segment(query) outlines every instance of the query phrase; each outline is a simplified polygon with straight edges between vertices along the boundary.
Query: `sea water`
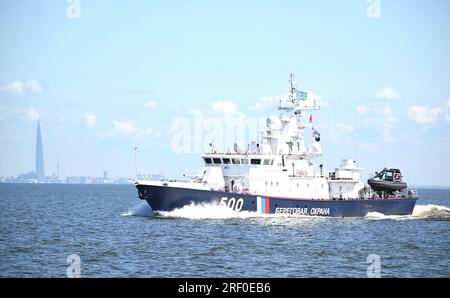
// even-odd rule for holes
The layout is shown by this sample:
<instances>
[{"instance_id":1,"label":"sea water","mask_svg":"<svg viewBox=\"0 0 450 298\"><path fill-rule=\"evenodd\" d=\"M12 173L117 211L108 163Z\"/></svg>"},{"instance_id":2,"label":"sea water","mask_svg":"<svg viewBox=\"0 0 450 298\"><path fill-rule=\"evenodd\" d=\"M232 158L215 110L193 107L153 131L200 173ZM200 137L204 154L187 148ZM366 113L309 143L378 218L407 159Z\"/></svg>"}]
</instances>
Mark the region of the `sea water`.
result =
<instances>
[{"instance_id":1,"label":"sea water","mask_svg":"<svg viewBox=\"0 0 450 298\"><path fill-rule=\"evenodd\" d=\"M374 255L378 258L381 277L450 277L450 189L418 189L420 198L411 216L387 216L377 213L370 213L364 218L342 219L279 215L261 215L251 212L237 212L215 205L193 205L169 212L154 214L147 204L137 198L137 191L133 185L60 185L38 184L0 184L0 277L65 277L71 272L78 272L81 277L366 277ZM78 271L73 271L71 267L76 258Z\"/></svg>"}]
</instances>

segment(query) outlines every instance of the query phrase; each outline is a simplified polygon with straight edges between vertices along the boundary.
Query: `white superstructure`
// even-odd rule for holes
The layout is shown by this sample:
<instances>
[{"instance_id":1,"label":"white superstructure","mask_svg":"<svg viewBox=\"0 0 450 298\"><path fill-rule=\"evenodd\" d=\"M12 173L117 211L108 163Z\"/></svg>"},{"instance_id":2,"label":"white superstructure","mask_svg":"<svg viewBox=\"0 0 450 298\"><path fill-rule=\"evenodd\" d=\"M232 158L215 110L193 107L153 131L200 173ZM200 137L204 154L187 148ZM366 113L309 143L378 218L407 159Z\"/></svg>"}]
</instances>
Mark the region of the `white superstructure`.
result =
<instances>
[{"instance_id":1,"label":"white superstructure","mask_svg":"<svg viewBox=\"0 0 450 298\"><path fill-rule=\"evenodd\" d=\"M327 173L323 172L322 165L315 167L314 160L322 155L322 148L320 144L320 135L313 129L315 136L310 144L305 144L304 135L309 113L320 108L316 103L316 99L307 92L297 91L294 75L291 73L289 98L283 107L281 102L278 108L281 112L279 116L271 116L267 118L267 127L261 136L260 142L250 142L246 148L236 142L232 153L219 153L212 145L209 153L202 155L204 166L192 183L164 182L167 185L175 187L185 187L209 190L220 190L229 192L253 194L263 196L303 199L318 199L322 200L337 199L355 199L361 197L364 186L360 176L360 170L352 159L343 160L341 165L332 172ZM163 182L153 182L159 184Z\"/></svg>"}]
</instances>

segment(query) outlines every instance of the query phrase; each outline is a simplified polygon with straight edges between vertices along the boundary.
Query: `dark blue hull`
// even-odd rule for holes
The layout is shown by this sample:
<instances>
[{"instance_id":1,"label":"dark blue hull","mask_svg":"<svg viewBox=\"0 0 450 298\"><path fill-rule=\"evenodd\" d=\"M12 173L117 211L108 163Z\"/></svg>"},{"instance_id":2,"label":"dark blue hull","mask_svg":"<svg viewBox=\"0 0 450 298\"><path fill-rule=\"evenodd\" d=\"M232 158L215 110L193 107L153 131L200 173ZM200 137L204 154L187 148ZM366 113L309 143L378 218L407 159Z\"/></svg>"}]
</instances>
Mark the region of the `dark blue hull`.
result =
<instances>
[{"instance_id":1,"label":"dark blue hull","mask_svg":"<svg viewBox=\"0 0 450 298\"><path fill-rule=\"evenodd\" d=\"M150 206L155 211L171 211L191 204L216 203L224 205L236 211L244 211L257 212L261 214L270 214L279 213L297 215L339 217L364 217L370 212L377 212L387 215L411 215L413 211L417 198L374 199L374 200L361 199L357 200L318 200L271 197L225 192L192 189L163 186L156 186L136 184L140 199L146 200Z\"/></svg>"}]
</instances>

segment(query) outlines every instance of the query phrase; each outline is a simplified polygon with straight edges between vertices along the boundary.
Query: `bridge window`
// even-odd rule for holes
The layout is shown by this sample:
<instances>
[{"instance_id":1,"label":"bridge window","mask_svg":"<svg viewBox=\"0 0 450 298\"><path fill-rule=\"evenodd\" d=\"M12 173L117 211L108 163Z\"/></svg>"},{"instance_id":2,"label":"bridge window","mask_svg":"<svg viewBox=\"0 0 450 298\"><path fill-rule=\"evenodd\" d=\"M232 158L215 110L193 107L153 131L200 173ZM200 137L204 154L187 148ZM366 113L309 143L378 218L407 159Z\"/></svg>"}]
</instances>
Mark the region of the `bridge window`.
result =
<instances>
[{"instance_id":1,"label":"bridge window","mask_svg":"<svg viewBox=\"0 0 450 298\"><path fill-rule=\"evenodd\" d=\"M233 164L240 164L241 163L239 158L233 158L232 161Z\"/></svg>"},{"instance_id":2,"label":"bridge window","mask_svg":"<svg viewBox=\"0 0 450 298\"><path fill-rule=\"evenodd\" d=\"M223 163L224 164L230 164L230 159L228 158L224 158L222 159Z\"/></svg>"},{"instance_id":3,"label":"bridge window","mask_svg":"<svg viewBox=\"0 0 450 298\"><path fill-rule=\"evenodd\" d=\"M242 159L242 164L248 164L248 159Z\"/></svg>"},{"instance_id":4,"label":"bridge window","mask_svg":"<svg viewBox=\"0 0 450 298\"><path fill-rule=\"evenodd\" d=\"M212 162L211 158L204 158L205 163L207 164L211 164Z\"/></svg>"},{"instance_id":5,"label":"bridge window","mask_svg":"<svg viewBox=\"0 0 450 298\"><path fill-rule=\"evenodd\" d=\"M272 160L269 159L265 159L263 164L266 165L270 165L270 161Z\"/></svg>"},{"instance_id":6,"label":"bridge window","mask_svg":"<svg viewBox=\"0 0 450 298\"><path fill-rule=\"evenodd\" d=\"M221 159L219 158L213 158L214 165L215 164L221 164Z\"/></svg>"},{"instance_id":7,"label":"bridge window","mask_svg":"<svg viewBox=\"0 0 450 298\"><path fill-rule=\"evenodd\" d=\"M254 165L260 165L261 164L261 160L259 159L251 159L251 164Z\"/></svg>"},{"instance_id":8,"label":"bridge window","mask_svg":"<svg viewBox=\"0 0 450 298\"><path fill-rule=\"evenodd\" d=\"M272 159L270 164L273 165L274 164L274 160Z\"/></svg>"}]
</instances>

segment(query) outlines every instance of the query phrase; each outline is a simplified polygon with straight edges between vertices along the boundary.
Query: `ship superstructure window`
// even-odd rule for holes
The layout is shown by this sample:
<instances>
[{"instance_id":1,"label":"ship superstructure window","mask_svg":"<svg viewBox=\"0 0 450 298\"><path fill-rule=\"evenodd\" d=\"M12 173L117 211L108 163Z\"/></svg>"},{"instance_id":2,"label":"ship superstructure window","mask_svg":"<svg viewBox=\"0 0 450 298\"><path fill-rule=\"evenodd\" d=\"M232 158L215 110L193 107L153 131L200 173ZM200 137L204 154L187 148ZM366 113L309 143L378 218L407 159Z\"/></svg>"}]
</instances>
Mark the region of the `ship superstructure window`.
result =
<instances>
[{"instance_id":1,"label":"ship superstructure window","mask_svg":"<svg viewBox=\"0 0 450 298\"><path fill-rule=\"evenodd\" d=\"M263 163L265 165L270 165L271 160L269 159L265 159Z\"/></svg>"},{"instance_id":2,"label":"ship superstructure window","mask_svg":"<svg viewBox=\"0 0 450 298\"><path fill-rule=\"evenodd\" d=\"M274 164L274 160L272 158L270 165L273 165Z\"/></svg>"},{"instance_id":3,"label":"ship superstructure window","mask_svg":"<svg viewBox=\"0 0 450 298\"><path fill-rule=\"evenodd\" d=\"M248 159L242 159L242 164L248 164Z\"/></svg>"},{"instance_id":4,"label":"ship superstructure window","mask_svg":"<svg viewBox=\"0 0 450 298\"><path fill-rule=\"evenodd\" d=\"M254 165L260 165L261 164L261 160L259 159L251 159L251 164Z\"/></svg>"},{"instance_id":5,"label":"ship superstructure window","mask_svg":"<svg viewBox=\"0 0 450 298\"><path fill-rule=\"evenodd\" d=\"M240 164L241 163L239 158L233 158L232 161L233 164Z\"/></svg>"},{"instance_id":6,"label":"ship superstructure window","mask_svg":"<svg viewBox=\"0 0 450 298\"><path fill-rule=\"evenodd\" d=\"M222 159L223 163L224 164L230 164L230 159L228 158L224 158Z\"/></svg>"},{"instance_id":7,"label":"ship superstructure window","mask_svg":"<svg viewBox=\"0 0 450 298\"><path fill-rule=\"evenodd\" d=\"M221 159L219 158L213 158L214 165L215 164L221 164Z\"/></svg>"},{"instance_id":8,"label":"ship superstructure window","mask_svg":"<svg viewBox=\"0 0 450 298\"><path fill-rule=\"evenodd\" d=\"M211 158L204 158L205 163L207 164L211 164L212 162Z\"/></svg>"}]
</instances>

